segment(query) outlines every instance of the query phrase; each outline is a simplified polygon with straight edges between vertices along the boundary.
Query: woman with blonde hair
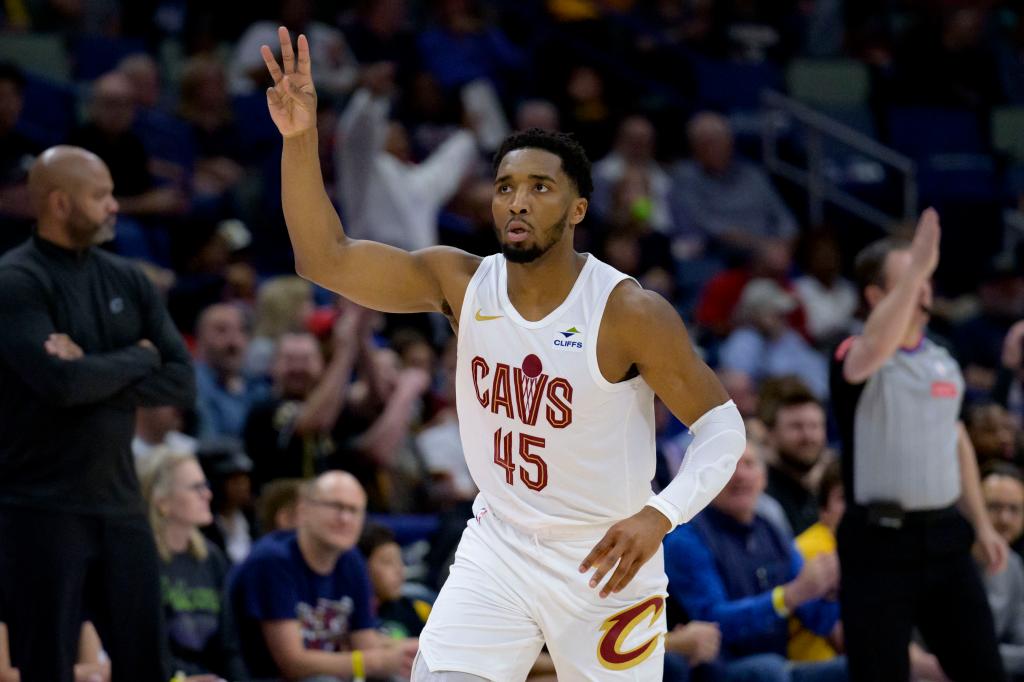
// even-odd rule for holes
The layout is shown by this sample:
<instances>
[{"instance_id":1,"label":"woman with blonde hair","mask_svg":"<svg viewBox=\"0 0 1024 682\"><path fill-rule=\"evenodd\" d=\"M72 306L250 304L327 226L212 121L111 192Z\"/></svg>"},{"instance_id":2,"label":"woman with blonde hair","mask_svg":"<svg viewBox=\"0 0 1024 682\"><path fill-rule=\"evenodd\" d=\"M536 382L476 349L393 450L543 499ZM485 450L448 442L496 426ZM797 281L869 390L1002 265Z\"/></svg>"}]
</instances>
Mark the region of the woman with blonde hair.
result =
<instances>
[{"instance_id":1,"label":"woman with blonde hair","mask_svg":"<svg viewBox=\"0 0 1024 682\"><path fill-rule=\"evenodd\" d=\"M193 454L158 448L144 466L140 475L141 485L160 558L162 600L174 670L190 675L214 674L231 679L242 679L246 676L238 654L235 635L226 618L223 596L229 565L219 548L206 542L199 529L212 522L210 486L197 459Z\"/></svg>"}]
</instances>

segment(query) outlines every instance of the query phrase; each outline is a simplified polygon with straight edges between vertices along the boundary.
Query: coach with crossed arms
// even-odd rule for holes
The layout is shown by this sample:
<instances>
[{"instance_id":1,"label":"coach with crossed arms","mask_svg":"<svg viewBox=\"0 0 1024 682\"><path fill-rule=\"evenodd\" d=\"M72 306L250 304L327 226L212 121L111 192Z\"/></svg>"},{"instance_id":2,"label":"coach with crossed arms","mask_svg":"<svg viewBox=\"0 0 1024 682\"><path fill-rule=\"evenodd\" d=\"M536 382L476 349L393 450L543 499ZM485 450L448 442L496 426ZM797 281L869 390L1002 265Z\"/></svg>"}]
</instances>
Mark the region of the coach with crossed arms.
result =
<instances>
[{"instance_id":1,"label":"coach with crossed arms","mask_svg":"<svg viewBox=\"0 0 1024 682\"><path fill-rule=\"evenodd\" d=\"M167 680L156 547L146 518L130 449L137 406L192 405L195 386L188 353L153 285L135 265L96 247L113 237L118 206L110 173L101 159L81 148L60 145L44 151L30 170L29 187L39 220L30 240L0 258L0 619L8 624L11 659L24 681L71 682L84 606L112 661L113 682Z\"/></svg>"}]
</instances>

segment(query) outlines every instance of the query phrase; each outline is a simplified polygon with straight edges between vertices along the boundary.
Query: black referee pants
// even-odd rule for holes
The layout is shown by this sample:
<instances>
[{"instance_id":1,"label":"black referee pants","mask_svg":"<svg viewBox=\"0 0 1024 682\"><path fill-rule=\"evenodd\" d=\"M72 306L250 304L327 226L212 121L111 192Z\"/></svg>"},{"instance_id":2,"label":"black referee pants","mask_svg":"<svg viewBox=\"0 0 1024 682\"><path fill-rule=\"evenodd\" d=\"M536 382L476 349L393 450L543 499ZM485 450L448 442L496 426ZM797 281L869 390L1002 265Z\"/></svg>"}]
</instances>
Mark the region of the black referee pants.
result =
<instances>
[{"instance_id":1,"label":"black referee pants","mask_svg":"<svg viewBox=\"0 0 1024 682\"><path fill-rule=\"evenodd\" d=\"M168 682L157 555L150 526L142 515L112 518L0 506L0 620L8 625L12 664L19 669L22 682L72 682L81 625L87 619L92 621L110 658L113 682Z\"/></svg>"},{"instance_id":2,"label":"black referee pants","mask_svg":"<svg viewBox=\"0 0 1024 682\"><path fill-rule=\"evenodd\" d=\"M919 631L930 651L937 656L946 674L957 682L1001 682L1005 680L992 618L983 585L970 552L975 533L966 520L954 510L937 518L915 519L913 513L899 530L870 524L863 509L854 506L847 511L838 531L838 548L841 565L840 602L851 682L907 682L910 676L908 649L914 627Z\"/></svg>"}]
</instances>

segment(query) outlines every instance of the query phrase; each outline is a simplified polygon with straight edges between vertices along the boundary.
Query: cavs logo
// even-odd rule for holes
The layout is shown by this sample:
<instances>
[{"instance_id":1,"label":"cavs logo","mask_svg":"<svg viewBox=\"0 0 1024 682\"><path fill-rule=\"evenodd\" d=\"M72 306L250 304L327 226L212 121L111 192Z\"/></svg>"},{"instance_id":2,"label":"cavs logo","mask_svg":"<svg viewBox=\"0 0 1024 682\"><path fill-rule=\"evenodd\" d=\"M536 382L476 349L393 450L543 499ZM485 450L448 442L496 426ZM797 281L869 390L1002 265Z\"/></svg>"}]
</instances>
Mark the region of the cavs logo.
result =
<instances>
[{"instance_id":1,"label":"cavs logo","mask_svg":"<svg viewBox=\"0 0 1024 682\"><path fill-rule=\"evenodd\" d=\"M650 626L655 624L662 612L665 604L663 597L657 595L617 613L606 620L600 628L605 633L598 644L597 655L602 667L613 670L620 670L633 667L644 661L656 650L660 634L655 635L636 647L623 652L622 648L634 628L650 613Z\"/></svg>"}]
</instances>

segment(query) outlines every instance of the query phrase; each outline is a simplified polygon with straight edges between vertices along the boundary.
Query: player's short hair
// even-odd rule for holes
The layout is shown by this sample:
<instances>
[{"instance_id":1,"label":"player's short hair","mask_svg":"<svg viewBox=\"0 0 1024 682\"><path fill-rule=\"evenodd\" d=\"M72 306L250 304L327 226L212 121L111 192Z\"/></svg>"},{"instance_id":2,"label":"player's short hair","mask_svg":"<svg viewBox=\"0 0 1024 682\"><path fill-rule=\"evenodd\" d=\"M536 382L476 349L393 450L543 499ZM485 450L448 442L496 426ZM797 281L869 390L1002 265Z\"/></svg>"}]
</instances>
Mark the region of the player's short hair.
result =
<instances>
[{"instance_id":1,"label":"player's short hair","mask_svg":"<svg viewBox=\"0 0 1024 682\"><path fill-rule=\"evenodd\" d=\"M828 464L823 473L818 485L817 496L817 502L819 509L824 509L827 505L832 491L843 486L843 482L840 463L838 460L834 460Z\"/></svg>"},{"instance_id":2,"label":"player's short hair","mask_svg":"<svg viewBox=\"0 0 1024 682\"><path fill-rule=\"evenodd\" d=\"M496 174L501 162L510 151L526 148L535 148L550 152L561 159L562 170L574 185L578 195L588 200L593 190L591 171L591 165L584 149L571 134L534 128L523 131L514 133L507 137L493 157L492 170Z\"/></svg>"},{"instance_id":3,"label":"player's short hair","mask_svg":"<svg viewBox=\"0 0 1024 682\"><path fill-rule=\"evenodd\" d=\"M369 522L365 524L362 534L358 543L358 547L363 556L368 560L374 551L385 545L392 544L397 544L397 540L394 531L389 527L376 523Z\"/></svg>"},{"instance_id":4,"label":"player's short hair","mask_svg":"<svg viewBox=\"0 0 1024 682\"><path fill-rule=\"evenodd\" d=\"M0 82L4 81L12 83L15 87L18 93L23 93L26 86L26 79L24 74L18 66L11 62L5 61L0 61Z\"/></svg>"},{"instance_id":5,"label":"player's short hair","mask_svg":"<svg viewBox=\"0 0 1024 682\"><path fill-rule=\"evenodd\" d=\"M855 260L854 271L856 282L861 293L871 284L884 288L885 283L884 270L886 261L889 254L894 251L905 250L910 247L910 242L904 238L896 237L885 237L870 244L860 251Z\"/></svg>"},{"instance_id":6,"label":"player's short hair","mask_svg":"<svg viewBox=\"0 0 1024 682\"><path fill-rule=\"evenodd\" d=\"M774 429L777 423L779 412L783 409L812 403L823 408L822 403L806 385L803 381L794 376L784 376L764 381L760 393L760 418L769 430Z\"/></svg>"}]
</instances>

